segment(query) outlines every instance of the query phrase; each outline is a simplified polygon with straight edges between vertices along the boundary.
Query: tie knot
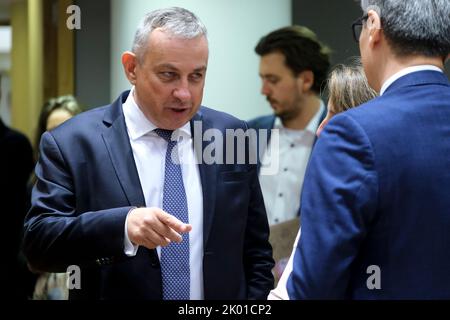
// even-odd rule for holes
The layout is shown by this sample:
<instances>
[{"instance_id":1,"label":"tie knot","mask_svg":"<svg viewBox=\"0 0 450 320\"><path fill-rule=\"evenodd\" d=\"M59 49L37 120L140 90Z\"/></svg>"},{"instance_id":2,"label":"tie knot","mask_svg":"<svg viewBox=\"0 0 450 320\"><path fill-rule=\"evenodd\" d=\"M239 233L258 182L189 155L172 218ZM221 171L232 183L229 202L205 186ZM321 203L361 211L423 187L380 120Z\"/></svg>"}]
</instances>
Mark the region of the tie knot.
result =
<instances>
[{"instance_id":1,"label":"tie knot","mask_svg":"<svg viewBox=\"0 0 450 320\"><path fill-rule=\"evenodd\" d=\"M159 136L168 142L171 142L171 138L173 131L173 130L160 129L158 128L153 131Z\"/></svg>"}]
</instances>

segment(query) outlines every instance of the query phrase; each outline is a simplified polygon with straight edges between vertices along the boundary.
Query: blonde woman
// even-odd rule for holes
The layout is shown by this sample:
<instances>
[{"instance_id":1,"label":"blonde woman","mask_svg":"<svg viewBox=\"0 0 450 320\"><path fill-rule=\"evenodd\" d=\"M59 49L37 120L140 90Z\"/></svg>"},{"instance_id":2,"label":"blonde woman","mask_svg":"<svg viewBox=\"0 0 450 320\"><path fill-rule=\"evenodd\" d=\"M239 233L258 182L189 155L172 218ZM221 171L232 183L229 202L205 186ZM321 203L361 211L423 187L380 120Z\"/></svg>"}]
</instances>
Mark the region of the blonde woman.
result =
<instances>
[{"instance_id":1,"label":"blonde woman","mask_svg":"<svg viewBox=\"0 0 450 320\"><path fill-rule=\"evenodd\" d=\"M316 135L319 136L321 132L330 119L336 114L360 105L376 97L377 93L369 86L360 61L356 60L352 65L337 65L330 74L327 81L327 87L329 92L328 111L326 116L320 125L317 130ZM275 289L270 292L268 298L270 300L290 300L286 288L286 284L292 269L294 253L301 233L301 228L298 233L293 246L293 250L285 269Z\"/></svg>"},{"instance_id":2,"label":"blonde woman","mask_svg":"<svg viewBox=\"0 0 450 320\"><path fill-rule=\"evenodd\" d=\"M327 81L327 87L329 92L328 111L326 116L318 128L316 134L319 136L324 127L333 116L338 113L343 112L349 109L360 105L376 97L377 93L369 86L362 66L359 60L357 60L351 65L337 65L330 74Z\"/></svg>"}]
</instances>

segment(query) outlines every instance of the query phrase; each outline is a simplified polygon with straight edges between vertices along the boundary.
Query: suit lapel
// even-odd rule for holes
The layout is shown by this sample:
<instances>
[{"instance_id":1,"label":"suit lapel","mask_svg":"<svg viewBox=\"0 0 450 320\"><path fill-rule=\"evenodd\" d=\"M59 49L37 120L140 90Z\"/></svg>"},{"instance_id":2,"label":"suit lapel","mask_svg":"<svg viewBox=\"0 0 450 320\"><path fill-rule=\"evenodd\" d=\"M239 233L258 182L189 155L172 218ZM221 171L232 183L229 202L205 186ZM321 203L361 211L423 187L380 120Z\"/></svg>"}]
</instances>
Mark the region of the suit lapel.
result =
<instances>
[{"instance_id":1,"label":"suit lapel","mask_svg":"<svg viewBox=\"0 0 450 320\"><path fill-rule=\"evenodd\" d=\"M203 203L203 230L204 248L206 246L210 233L215 211L216 188L217 172L217 165L213 164L209 165L204 163L202 155L203 155L203 151L210 142L208 141L203 141L203 135L205 131L213 127L212 123L207 119L203 118L200 111L191 119L191 127L194 144L194 151L199 163L199 171L202 185ZM198 121L202 124L202 128L201 132L196 132L195 127L195 122ZM202 143L195 143L198 141Z\"/></svg>"},{"instance_id":2,"label":"suit lapel","mask_svg":"<svg viewBox=\"0 0 450 320\"><path fill-rule=\"evenodd\" d=\"M102 134L103 138L116 174L120 184L131 206L145 206L145 202L131 147L122 110L122 103L125 101L128 94L124 93L120 98L115 101L105 113L104 122L107 126L107 129Z\"/></svg>"}]
</instances>

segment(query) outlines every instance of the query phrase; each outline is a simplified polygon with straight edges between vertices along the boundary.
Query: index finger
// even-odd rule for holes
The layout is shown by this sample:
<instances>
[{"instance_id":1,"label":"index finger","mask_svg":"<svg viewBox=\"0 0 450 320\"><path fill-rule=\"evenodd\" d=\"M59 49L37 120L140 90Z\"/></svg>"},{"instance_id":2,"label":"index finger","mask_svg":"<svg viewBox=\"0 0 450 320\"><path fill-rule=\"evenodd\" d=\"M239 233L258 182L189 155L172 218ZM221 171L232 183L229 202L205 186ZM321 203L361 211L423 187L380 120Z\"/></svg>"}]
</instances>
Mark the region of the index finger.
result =
<instances>
[{"instance_id":1,"label":"index finger","mask_svg":"<svg viewBox=\"0 0 450 320\"><path fill-rule=\"evenodd\" d=\"M192 225L184 223L180 220L174 216L162 210L161 209L158 213L158 219L164 224L175 231L175 232L182 233L186 233L191 231L192 229Z\"/></svg>"}]
</instances>

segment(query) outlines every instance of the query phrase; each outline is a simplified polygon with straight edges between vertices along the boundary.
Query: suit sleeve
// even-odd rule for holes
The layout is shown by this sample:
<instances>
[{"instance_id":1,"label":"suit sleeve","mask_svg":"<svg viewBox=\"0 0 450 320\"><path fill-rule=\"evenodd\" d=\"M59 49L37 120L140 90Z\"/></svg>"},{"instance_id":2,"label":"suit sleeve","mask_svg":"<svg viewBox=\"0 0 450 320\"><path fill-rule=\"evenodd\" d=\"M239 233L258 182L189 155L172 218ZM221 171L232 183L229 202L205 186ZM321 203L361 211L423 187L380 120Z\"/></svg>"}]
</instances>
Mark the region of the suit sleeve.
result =
<instances>
[{"instance_id":1,"label":"suit sleeve","mask_svg":"<svg viewBox=\"0 0 450 320\"><path fill-rule=\"evenodd\" d=\"M274 265L272 254L272 248L269 242L269 227L262 194L259 183L256 165L249 165L250 197L244 247L244 259L247 283L247 293L248 299L266 300L267 296L274 285L274 279L271 271Z\"/></svg>"},{"instance_id":2,"label":"suit sleeve","mask_svg":"<svg viewBox=\"0 0 450 320\"><path fill-rule=\"evenodd\" d=\"M295 253L293 270L287 284L290 299L339 299L346 298L346 292L350 281L352 264L358 253L376 211L378 192L378 183L372 146L365 133L358 123L345 113L335 117L328 123L317 142L307 169L301 200L301 209L302 233Z\"/></svg>"},{"instance_id":3,"label":"suit sleeve","mask_svg":"<svg viewBox=\"0 0 450 320\"><path fill-rule=\"evenodd\" d=\"M32 268L43 271L58 272L65 272L68 265L77 265L81 266L94 264L98 259L112 261L116 258L124 258L124 225L127 214L131 207L117 208L91 212L78 212L72 174L73 168L68 167L64 157L51 133L45 133L42 138L40 149L40 160L36 167L37 182L32 192L32 206L25 220L24 252Z\"/></svg>"}]
</instances>

